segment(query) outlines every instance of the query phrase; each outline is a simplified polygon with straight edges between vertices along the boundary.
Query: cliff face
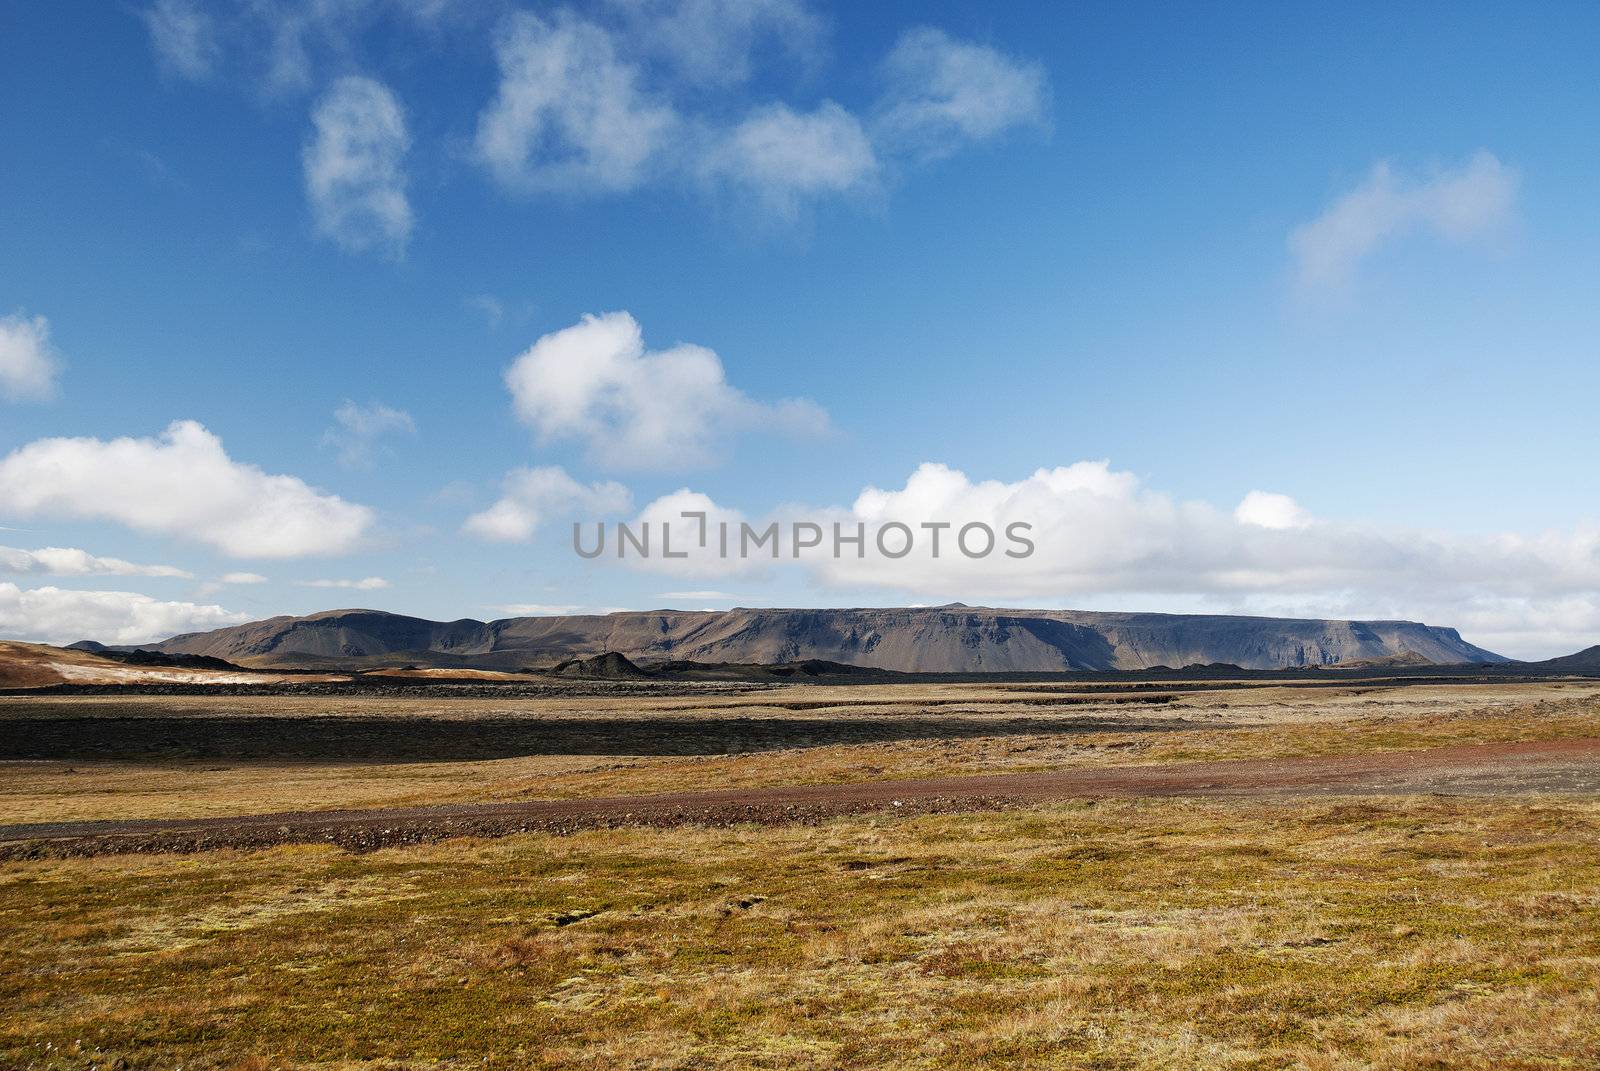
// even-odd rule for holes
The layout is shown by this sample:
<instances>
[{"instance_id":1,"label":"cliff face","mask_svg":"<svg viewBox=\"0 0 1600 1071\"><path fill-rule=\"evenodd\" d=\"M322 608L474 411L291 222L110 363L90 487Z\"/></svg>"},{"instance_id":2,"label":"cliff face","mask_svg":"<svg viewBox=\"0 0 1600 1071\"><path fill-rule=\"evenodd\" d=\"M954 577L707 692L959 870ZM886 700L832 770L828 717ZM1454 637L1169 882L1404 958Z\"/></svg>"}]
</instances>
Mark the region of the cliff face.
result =
<instances>
[{"instance_id":1,"label":"cliff face","mask_svg":"<svg viewBox=\"0 0 1600 1071\"><path fill-rule=\"evenodd\" d=\"M773 663L812 658L892 670L954 673L1133 669L1219 662L1255 669L1285 668L1412 655L1436 664L1507 661L1462 640L1454 629L1401 621L1354 621L942 607L894 609L737 609L719 612L662 611L481 621L436 622L373 611L331 611L300 618L283 617L210 632L180 636L154 646L163 652L205 655L255 665L403 658L418 662L500 668L541 665L615 651L635 661L674 659L710 662Z\"/></svg>"}]
</instances>

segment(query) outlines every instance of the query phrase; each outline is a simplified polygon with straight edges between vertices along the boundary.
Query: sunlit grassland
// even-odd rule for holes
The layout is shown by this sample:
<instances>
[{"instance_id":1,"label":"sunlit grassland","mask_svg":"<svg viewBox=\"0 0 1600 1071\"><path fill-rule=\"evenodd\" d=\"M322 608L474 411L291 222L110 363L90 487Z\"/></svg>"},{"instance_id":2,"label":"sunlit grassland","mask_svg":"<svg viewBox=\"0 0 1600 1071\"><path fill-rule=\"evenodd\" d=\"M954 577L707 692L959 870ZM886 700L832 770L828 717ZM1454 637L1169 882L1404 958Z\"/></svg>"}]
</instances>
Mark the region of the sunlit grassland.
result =
<instances>
[{"instance_id":1,"label":"sunlit grassland","mask_svg":"<svg viewBox=\"0 0 1600 1071\"><path fill-rule=\"evenodd\" d=\"M1073 708L1077 728L1028 731L1027 719L1061 715L1060 711L1023 704L977 708L971 720L1004 716L1024 724L992 735L833 743L726 754L652 756L650 740L632 754L536 754L482 761L379 763L340 760L335 754L320 762L99 762L65 761L0 763L0 823L139 817L192 817L315 808L360 807L467 801L569 798L790 784L1041 771L1102 766L1347 754L1466 744L1600 736L1600 687L1590 683L1564 685L1420 686L1331 692L1255 689L1188 696L1156 712L1174 723L1156 732L1128 727L1151 711L1116 708ZM860 707L840 707L840 718L869 738L874 722L916 715L914 704L902 711L859 714ZM560 704L534 702L516 708L528 719L562 717ZM208 701L174 700L198 711L230 709L238 700ZM728 711L728 748L736 748L742 707ZM257 715L274 710L280 701L267 700L244 708ZM289 717L301 715L304 700L282 700ZM656 733L668 737L677 730L665 715ZM878 687L854 689L860 699L879 697ZM416 713L435 713L437 705L416 703ZM89 701L83 710L113 707L106 701ZM451 714L466 720L472 712L464 706Z\"/></svg>"},{"instance_id":2,"label":"sunlit grassland","mask_svg":"<svg viewBox=\"0 0 1600 1071\"><path fill-rule=\"evenodd\" d=\"M1346 803L1116 801L954 816L843 819L812 827L616 831L456 842L356 856L317 846L195 856L8 863L0 871L0 1066L82 1068L123 1058L131 1067L1022 1068L1586 1068L1600 1062L1600 807L1585 800L1438 799Z\"/></svg>"}]
</instances>

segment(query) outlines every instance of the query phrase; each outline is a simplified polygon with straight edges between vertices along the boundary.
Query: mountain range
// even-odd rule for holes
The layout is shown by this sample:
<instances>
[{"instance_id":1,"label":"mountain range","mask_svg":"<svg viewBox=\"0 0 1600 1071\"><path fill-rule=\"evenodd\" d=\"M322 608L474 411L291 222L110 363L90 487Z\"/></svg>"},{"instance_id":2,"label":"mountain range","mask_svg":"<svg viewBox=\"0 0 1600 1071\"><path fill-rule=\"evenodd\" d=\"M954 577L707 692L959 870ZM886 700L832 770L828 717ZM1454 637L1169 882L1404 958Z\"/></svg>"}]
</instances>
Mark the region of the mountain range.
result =
<instances>
[{"instance_id":1,"label":"mountain range","mask_svg":"<svg viewBox=\"0 0 1600 1071\"><path fill-rule=\"evenodd\" d=\"M185 634L144 648L166 654L202 656L256 668L344 669L396 665L498 669L542 668L613 651L642 664L667 661L768 664L814 659L903 672L962 673L1134 670L1225 662L1246 669L1276 669L1392 660L1409 664L1503 663L1511 660L1464 641L1455 629L1404 621L1360 621L1201 615L980 608L957 605L915 608L670 610L440 622L370 610L335 610L299 617L278 617L203 633ZM107 650L88 641L80 648Z\"/></svg>"}]
</instances>

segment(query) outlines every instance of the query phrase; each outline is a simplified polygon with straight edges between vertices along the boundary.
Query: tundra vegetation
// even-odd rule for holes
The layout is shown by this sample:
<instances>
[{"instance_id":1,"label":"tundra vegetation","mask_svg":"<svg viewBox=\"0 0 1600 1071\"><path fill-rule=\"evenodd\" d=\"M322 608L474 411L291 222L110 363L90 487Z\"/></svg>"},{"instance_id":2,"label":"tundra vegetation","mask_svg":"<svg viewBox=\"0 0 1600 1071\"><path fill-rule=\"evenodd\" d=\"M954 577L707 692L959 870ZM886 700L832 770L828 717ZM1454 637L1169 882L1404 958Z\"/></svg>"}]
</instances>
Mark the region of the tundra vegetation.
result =
<instances>
[{"instance_id":1,"label":"tundra vegetation","mask_svg":"<svg viewBox=\"0 0 1600 1071\"><path fill-rule=\"evenodd\" d=\"M1070 800L979 813L851 816L815 824L599 831L454 840L355 854L318 844L180 855L11 860L0 866L0 1066L44 1068L973 1068L1571 1068L1600 1064L1600 799L1582 785L1556 795ZM50 722L101 717L111 733L144 719L201 722L244 717L414 721L438 744L439 724L521 719L570 744L558 753L404 762L381 750L314 761L169 752L7 761L0 785L0 822L249 813L272 809L636 794L659 791L1261 757L1417 750L1442 745L1600 736L1600 685L1211 688L1136 707L1099 697L1079 706L1057 691L958 685L771 689L740 696L520 701L166 697L4 700L0 720L46 733Z\"/></svg>"}]
</instances>

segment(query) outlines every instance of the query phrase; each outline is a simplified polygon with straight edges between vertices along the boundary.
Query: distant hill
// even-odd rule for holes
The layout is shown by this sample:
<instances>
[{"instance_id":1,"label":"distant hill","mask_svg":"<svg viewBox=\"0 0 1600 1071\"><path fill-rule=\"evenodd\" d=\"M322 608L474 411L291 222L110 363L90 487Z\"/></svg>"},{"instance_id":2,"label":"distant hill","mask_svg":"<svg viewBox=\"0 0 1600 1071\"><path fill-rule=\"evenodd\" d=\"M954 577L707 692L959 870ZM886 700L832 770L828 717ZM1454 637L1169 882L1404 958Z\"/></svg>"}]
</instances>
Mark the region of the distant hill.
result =
<instances>
[{"instance_id":1,"label":"distant hill","mask_svg":"<svg viewBox=\"0 0 1600 1071\"><path fill-rule=\"evenodd\" d=\"M1097 671L1223 663L1250 669L1279 669L1392 659L1408 664L1502 663L1509 660L1464 641L1454 629L1403 621L1353 621L1200 615L945 607L892 609L736 609L725 611L660 611L439 622L368 610L335 610L302 617L280 617L209 632L179 636L146 648L167 654L196 655L254 667L332 668L401 665L516 670L615 653L639 665L671 661L773 665L814 660L893 671L947 673Z\"/></svg>"},{"instance_id":2,"label":"distant hill","mask_svg":"<svg viewBox=\"0 0 1600 1071\"><path fill-rule=\"evenodd\" d=\"M224 660L211 657L181 653L168 653L138 648L114 648L92 641L80 641L64 649L80 651L124 664L139 666L237 671L243 668Z\"/></svg>"},{"instance_id":3,"label":"distant hill","mask_svg":"<svg viewBox=\"0 0 1600 1071\"><path fill-rule=\"evenodd\" d=\"M569 659L553 667L550 672L560 676L587 679L632 680L645 679L649 676L626 657L615 652L610 652L591 657Z\"/></svg>"},{"instance_id":4,"label":"distant hill","mask_svg":"<svg viewBox=\"0 0 1600 1071\"><path fill-rule=\"evenodd\" d=\"M0 689L30 689L66 685L181 684L268 684L276 678L265 673L245 671L214 659L138 651L129 653L92 645L63 648L25 642L0 640Z\"/></svg>"},{"instance_id":5,"label":"distant hill","mask_svg":"<svg viewBox=\"0 0 1600 1071\"><path fill-rule=\"evenodd\" d=\"M1524 664L1530 669L1555 674L1563 673L1586 674L1600 673L1600 644L1570 655Z\"/></svg>"}]
</instances>

